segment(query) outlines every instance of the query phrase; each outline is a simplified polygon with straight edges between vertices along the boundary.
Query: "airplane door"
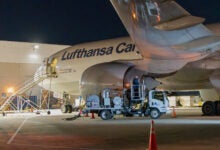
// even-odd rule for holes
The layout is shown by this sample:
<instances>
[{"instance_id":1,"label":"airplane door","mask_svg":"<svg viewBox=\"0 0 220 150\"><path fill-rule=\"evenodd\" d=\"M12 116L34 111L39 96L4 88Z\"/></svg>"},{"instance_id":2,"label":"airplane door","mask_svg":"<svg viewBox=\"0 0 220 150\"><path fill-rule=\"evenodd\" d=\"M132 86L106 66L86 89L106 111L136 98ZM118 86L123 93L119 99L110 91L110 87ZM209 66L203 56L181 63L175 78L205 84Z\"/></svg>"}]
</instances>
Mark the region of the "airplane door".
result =
<instances>
[{"instance_id":1,"label":"airplane door","mask_svg":"<svg viewBox=\"0 0 220 150\"><path fill-rule=\"evenodd\" d=\"M49 75L54 75L58 72L56 72L57 60L56 58L51 58L53 59L48 59L47 62L47 66L46 73Z\"/></svg>"}]
</instances>

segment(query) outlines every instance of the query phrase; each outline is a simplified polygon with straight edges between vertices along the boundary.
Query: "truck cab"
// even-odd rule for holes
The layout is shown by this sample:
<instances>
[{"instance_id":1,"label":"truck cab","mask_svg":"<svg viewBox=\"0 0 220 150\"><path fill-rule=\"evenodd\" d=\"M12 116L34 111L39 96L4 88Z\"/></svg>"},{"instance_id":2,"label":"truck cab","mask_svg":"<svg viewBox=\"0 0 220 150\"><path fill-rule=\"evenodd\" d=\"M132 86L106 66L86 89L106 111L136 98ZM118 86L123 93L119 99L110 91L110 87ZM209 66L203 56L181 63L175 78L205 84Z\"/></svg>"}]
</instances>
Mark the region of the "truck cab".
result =
<instances>
[{"instance_id":1,"label":"truck cab","mask_svg":"<svg viewBox=\"0 0 220 150\"><path fill-rule=\"evenodd\" d=\"M162 91L153 90L149 91L148 95L148 99L147 103L148 107L146 108L145 115L150 115L152 119L156 119L160 117L161 115L162 114L167 113L169 110L169 101L167 97L166 92Z\"/></svg>"}]
</instances>

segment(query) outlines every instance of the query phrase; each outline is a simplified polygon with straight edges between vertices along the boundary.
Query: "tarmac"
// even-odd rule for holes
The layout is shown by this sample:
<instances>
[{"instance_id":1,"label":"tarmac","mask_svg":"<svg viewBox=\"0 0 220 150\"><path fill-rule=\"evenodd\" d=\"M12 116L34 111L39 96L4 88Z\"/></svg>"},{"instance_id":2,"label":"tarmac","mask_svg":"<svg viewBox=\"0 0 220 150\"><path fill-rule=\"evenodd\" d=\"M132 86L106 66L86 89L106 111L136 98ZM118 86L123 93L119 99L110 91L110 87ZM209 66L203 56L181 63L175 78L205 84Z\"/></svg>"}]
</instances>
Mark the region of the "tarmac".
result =
<instances>
[{"instance_id":1,"label":"tarmac","mask_svg":"<svg viewBox=\"0 0 220 150\"><path fill-rule=\"evenodd\" d=\"M105 121L102 120L95 115L95 119L90 119L90 117L79 117L74 118L76 114L63 114L58 110L52 110L50 115L47 114L47 110L45 110L36 115L36 112L30 113L7 113L6 116L0 116L0 149L15 150L25 149L38 150L51 149L55 150L57 149L92 150L108 150L112 149L119 150L146 150L148 147L150 131L150 125L151 121L149 117L130 117L126 118L120 115L111 120ZM155 120L155 126L157 145L159 150L219 150L220 132L220 116L215 116L211 117L202 115L200 108L176 109L176 118L172 118L171 114L164 115L159 119Z\"/></svg>"}]
</instances>

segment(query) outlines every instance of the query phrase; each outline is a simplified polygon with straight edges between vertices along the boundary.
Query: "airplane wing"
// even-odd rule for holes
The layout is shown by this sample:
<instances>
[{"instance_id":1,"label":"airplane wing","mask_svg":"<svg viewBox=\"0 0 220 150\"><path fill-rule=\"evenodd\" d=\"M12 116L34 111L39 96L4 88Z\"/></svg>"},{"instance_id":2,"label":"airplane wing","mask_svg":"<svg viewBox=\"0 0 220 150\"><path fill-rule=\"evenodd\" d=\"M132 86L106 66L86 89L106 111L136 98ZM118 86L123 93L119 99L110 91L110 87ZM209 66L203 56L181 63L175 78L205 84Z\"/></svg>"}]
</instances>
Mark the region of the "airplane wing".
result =
<instances>
[{"instance_id":1,"label":"airplane wing","mask_svg":"<svg viewBox=\"0 0 220 150\"><path fill-rule=\"evenodd\" d=\"M41 64L43 61L43 59L49 56L54 53L63 49L69 47L69 45L62 45L50 44L34 43L24 42L6 41L0 41L0 51L1 53L0 58L0 62L15 63L32 63Z\"/></svg>"}]
</instances>

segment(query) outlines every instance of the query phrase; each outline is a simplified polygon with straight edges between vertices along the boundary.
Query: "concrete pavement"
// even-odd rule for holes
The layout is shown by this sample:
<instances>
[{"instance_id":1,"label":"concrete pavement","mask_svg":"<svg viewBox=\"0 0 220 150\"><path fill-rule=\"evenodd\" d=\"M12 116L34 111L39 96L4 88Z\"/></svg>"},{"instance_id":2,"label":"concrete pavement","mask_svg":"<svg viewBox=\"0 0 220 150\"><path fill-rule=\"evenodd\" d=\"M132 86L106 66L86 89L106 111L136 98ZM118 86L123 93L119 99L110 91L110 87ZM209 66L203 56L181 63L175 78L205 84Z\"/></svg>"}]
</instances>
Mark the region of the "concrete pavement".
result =
<instances>
[{"instance_id":1,"label":"concrete pavement","mask_svg":"<svg viewBox=\"0 0 220 150\"><path fill-rule=\"evenodd\" d=\"M118 116L115 120L104 121L98 118L93 120L89 118L82 117L75 120L66 120L66 118L70 118L74 115L70 114L63 115L59 114L48 116L47 114L38 115L34 114L25 116L24 114L17 117L8 115L5 117L0 117L0 149L29 149L33 150L46 149L63 149L86 150L108 150L112 149L121 150L145 150L148 146L150 127L150 118L137 118L139 117L125 118ZM188 111L186 114L177 114L177 118L173 118L170 116L165 116L155 121L155 127L158 146L159 150L192 150L219 150L220 132L220 117L205 117L196 111L196 113L190 115Z\"/></svg>"}]
</instances>

